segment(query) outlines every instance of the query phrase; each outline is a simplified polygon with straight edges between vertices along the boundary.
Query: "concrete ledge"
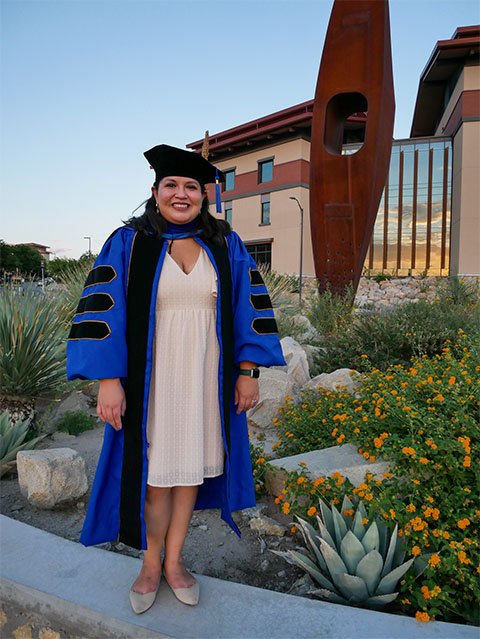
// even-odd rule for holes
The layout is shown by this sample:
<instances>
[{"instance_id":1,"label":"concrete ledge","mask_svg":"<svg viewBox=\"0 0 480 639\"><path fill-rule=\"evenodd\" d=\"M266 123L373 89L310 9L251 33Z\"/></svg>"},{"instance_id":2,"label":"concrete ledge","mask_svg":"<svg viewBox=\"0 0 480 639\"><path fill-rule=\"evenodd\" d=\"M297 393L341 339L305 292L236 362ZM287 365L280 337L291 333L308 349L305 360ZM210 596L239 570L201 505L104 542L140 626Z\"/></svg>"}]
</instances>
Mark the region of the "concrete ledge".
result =
<instances>
[{"instance_id":1,"label":"concrete ledge","mask_svg":"<svg viewBox=\"0 0 480 639\"><path fill-rule=\"evenodd\" d=\"M200 604L194 608L184 606L176 600L166 583L162 582L156 602L147 614L136 616L130 608L128 592L141 566L140 560L95 548L88 548L0 515L2 554L0 572L2 579L1 594L5 599L27 607L31 606L71 626L73 622L86 639L136 637L147 639L157 637L227 639L310 639L386 639L478 639L478 628L442 623L421 623L412 618L364 610L296 597L198 575L201 591Z\"/></svg>"},{"instance_id":2,"label":"concrete ledge","mask_svg":"<svg viewBox=\"0 0 480 639\"><path fill-rule=\"evenodd\" d=\"M97 639L129 639L133 637L140 639L152 639L169 638L166 634L150 631L140 626L126 623L105 615L88 609L71 602L1 577L0 582L0 600L3 605L11 603L19 605L20 601L22 606L27 613L36 613L47 618L52 626L67 626L68 636L74 636L91 637Z\"/></svg>"}]
</instances>

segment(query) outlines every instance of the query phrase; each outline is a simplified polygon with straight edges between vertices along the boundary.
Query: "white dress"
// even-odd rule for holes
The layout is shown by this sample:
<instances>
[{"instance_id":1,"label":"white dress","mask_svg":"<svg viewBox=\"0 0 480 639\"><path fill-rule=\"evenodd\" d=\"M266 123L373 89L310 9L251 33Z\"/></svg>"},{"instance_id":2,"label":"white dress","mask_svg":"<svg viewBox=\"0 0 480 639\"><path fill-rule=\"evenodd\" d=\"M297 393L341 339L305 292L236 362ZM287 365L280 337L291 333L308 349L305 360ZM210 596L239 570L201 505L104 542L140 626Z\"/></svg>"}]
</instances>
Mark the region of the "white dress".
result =
<instances>
[{"instance_id":1,"label":"white dress","mask_svg":"<svg viewBox=\"0 0 480 639\"><path fill-rule=\"evenodd\" d=\"M187 275L167 252L159 281L156 308L156 320L147 424L148 485L164 487L198 485L207 477L214 477L223 474L224 452L219 408L218 385L219 349L216 332L216 304L217 290L216 273L205 251L201 249L199 257L192 271Z\"/></svg>"}]
</instances>

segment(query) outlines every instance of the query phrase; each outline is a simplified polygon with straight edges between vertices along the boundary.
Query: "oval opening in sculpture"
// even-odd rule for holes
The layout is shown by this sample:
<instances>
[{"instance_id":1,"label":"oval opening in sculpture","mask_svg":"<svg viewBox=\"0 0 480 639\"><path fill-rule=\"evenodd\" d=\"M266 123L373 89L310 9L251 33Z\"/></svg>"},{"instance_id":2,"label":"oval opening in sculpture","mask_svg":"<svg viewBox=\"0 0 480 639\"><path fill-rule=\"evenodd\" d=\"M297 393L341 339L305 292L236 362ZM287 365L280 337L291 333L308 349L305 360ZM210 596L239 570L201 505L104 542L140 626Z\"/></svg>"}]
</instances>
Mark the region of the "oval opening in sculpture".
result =
<instances>
[{"instance_id":1,"label":"oval opening in sculpture","mask_svg":"<svg viewBox=\"0 0 480 639\"><path fill-rule=\"evenodd\" d=\"M355 132L356 139L345 140L345 124L347 119L357 113L364 113L368 111L368 102L365 96L358 92L338 93L330 99L326 108L325 118L324 145L327 152L333 155L342 155L342 148L346 142L357 142L361 143L359 147L351 150L349 153L356 153L362 148L365 135L366 122L360 122Z\"/></svg>"}]
</instances>

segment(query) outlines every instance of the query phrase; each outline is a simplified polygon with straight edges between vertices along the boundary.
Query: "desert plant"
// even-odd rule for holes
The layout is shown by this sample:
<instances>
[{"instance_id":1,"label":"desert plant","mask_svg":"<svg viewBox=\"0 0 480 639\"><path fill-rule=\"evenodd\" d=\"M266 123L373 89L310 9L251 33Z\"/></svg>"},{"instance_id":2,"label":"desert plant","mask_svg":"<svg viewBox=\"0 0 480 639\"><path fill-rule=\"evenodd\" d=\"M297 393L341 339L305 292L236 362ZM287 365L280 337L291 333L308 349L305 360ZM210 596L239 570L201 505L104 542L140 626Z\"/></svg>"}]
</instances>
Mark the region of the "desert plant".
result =
<instances>
[{"instance_id":1,"label":"desert plant","mask_svg":"<svg viewBox=\"0 0 480 639\"><path fill-rule=\"evenodd\" d=\"M328 289L320 294L317 289L311 289L307 295L306 305L308 318L314 327L322 337L322 342L327 340L331 334L338 330L342 330L351 323L352 319L351 313L353 301L355 296L352 285L349 285L344 296L333 293Z\"/></svg>"},{"instance_id":2,"label":"desert plant","mask_svg":"<svg viewBox=\"0 0 480 639\"><path fill-rule=\"evenodd\" d=\"M13 291L3 290L0 295L0 398L10 399L53 395L65 379L65 353L66 331L64 324L59 318L60 305L55 295L34 295L31 291L22 295Z\"/></svg>"},{"instance_id":3,"label":"desert plant","mask_svg":"<svg viewBox=\"0 0 480 639\"><path fill-rule=\"evenodd\" d=\"M70 325L75 313L84 288L86 278L93 265L94 260L93 255L91 258L76 262L63 270L59 275L59 279L61 283L60 295L60 299L62 303L61 312L61 316L66 325Z\"/></svg>"},{"instance_id":4,"label":"desert plant","mask_svg":"<svg viewBox=\"0 0 480 639\"><path fill-rule=\"evenodd\" d=\"M263 264L259 264L258 267L266 286L274 309L281 309L282 312L291 313L298 310L298 299L295 294L298 294L298 277L291 275L282 275L269 268Z\"/></svg>"},{"instance_id":5,"label":"desert plant","mask_svg":"<svg viewBox=\"0 0 480 639\"><path fill-rule=\"evenodd\" d=\"M83 411L79 410L77 411L66 411L60 419L55 423L55 427L59 430L75 436L85 431L90 430L96 427L98 423L97 419L93 416L89 415Z\"/></svg>"},{"instance_id":6,"label":"desert plant","mask_svg":"<svg viewBox=\"0 0 480 639\"><path fill-rule=\"evenodd\" d=\"M456 275L452 275L442 280L438 286L439 302L444 303L465 306L478 304L480 300L480 291L478 281L469 282L462 279Z\"/></svg>"},{"instance_id":7,"label":"desert plant","mask_svg":"<svg viewBox=\"0 0 480 639\"><path fill-rule=\"evenodd\" d=\"M398 535L398 526L392 531L376 516L370 519L362 502L359 501L355 512L354 504L345 495L340 513L332 502L330 510L321 499L319 503L322 517L317 517L318 531L310 524L299 517L297 519L306 544L311 553L311 557L296 551L274 551L290 563L299 566L309 574L321 587L309 593L335 603L375 608L382 608L396 599L399 593L394 591L400 579L415 562L417 577L423 572L428 564L420 558L403 561L406 553Z\"/></svg>"},{"instance_id":8,"label":"desert plant","mask_svg":"<svg viewBox=\"0 0 480 639\"><path fill-rule=\"evenodd\" d=\"M15 466L17 453L22 450L30 450L34 448L38 442L47 435L39 436L26 442L25 439L29 430L30 419L20 420L15 423L11 421L8 411L4 411L0 416L0 478Z\"/></svg>"}]
</instances>

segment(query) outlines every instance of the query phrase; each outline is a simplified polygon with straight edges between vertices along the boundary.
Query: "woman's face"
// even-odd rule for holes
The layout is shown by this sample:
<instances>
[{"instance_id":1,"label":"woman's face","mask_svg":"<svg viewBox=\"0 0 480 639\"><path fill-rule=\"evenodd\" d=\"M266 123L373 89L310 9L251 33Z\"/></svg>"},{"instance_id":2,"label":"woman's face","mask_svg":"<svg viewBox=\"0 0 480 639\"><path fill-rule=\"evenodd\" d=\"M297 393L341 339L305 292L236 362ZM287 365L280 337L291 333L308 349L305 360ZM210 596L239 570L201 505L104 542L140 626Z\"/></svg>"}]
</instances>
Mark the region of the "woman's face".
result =
<instances>
[{"instance_id":1,"label":"woman's face","mask_svg":"<svg viewBox=\"0 0 480 639\"><path fill-rule=\"evenodd\" d=\"M151 188L161 214L167 222L178 224L185 224L194 220L200 212L203 200L206 194L202 189L200 183L196 180L192 178L177 176L168 176L161 179L157 189Z\"/></svg>"}]
</instances>

